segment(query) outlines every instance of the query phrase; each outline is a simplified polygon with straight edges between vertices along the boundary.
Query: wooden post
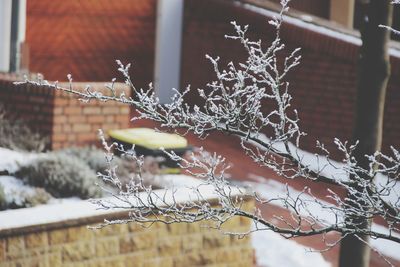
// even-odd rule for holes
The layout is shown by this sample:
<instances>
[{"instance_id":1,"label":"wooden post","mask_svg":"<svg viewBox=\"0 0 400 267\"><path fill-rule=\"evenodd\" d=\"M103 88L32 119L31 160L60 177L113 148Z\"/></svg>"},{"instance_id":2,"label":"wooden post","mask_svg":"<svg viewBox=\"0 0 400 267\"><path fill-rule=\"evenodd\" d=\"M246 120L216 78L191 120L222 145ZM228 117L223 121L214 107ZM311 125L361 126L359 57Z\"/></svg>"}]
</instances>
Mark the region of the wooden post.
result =
<instances>
[{"instance_id":1,"label":"wooden post","mask_svg":"<svg viewBox=\"0 0 400 267\"><path fill-rule=\"evenodd\" d=\"M340 24L350 28L353 28L354 11L355 0L331 0L330 3L330 19Z\"/></svg>"},{"instance_id":2,"label":"wooden post","mask_svg":"<svg viewBox=\"0 0 400 267\"><path fill-rule=\"evenodd\" d=\"M371 169L370 160L364 155L372 155L377 151L381 150L383 131L383 124L384 108L387 85L390 75L389 45L390 37L390 32L378 26L383 25L391 26L392 22L392 5L389 0L371 0L363 5L364 17L369 18L364 20L361 29L361 34L362 44L360 51L358 70L357 92L355 114L355 121L352 140L352 144L359 140L359 142L352 155L359 168L366 170ZM369 238L368 234L360 234L355 235L351 233L352 228L357 227L364 230L368 233L371 227L372 220L365 217L350 213L345 215L346 228L349 229L349 233L344 233L341 242L339 262L339 267L368 267L370 262L370 247L368 246ZM348 194L347 202L350 207L362 207L366 213L369 209L368 199L364 203L356 196L365 188L359 185L362 184L353 174L349 176L354 191ZM365 173L359 171L358 176L366 180L365 183L374 183L372 177ZM377 164L374 164L373 168L378 168Z\"/></svg>"}]
</instances>

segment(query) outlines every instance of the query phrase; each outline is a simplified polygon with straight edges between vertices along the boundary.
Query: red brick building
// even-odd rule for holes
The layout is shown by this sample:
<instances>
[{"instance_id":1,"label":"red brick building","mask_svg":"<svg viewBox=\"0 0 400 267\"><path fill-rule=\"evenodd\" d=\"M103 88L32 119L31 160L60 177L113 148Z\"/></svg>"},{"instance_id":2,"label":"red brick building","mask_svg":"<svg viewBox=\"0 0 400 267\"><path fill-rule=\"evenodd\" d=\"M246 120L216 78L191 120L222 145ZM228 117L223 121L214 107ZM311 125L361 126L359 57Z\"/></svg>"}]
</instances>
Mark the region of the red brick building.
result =
<instances>
[{"instance_id":1,"label":"red brick building","mask_svg":"<svg viewBox=\"0 0 400 267\"><path fill-rule=\"evenodd\" d=\"M132 1L128 0L112 1L99 0L95 1L27 0L26 11L26 35L25 42L29 48L29 71L43 73L48 80L63 80L67 73L72 73L75 81L108 81L114 77L121 78L116 70L115 59L133 63L132 76L138 87L145 87L154 79L157 13L157 0ZM355 98L356 68L360 42L357 31L353 31L353 26L357 26L358 14L358 7L354 0L292 0L290 15L282 31L282 37L289 49L302 47L302 63L290 76L291 92L294 97L294 106L299 110L302 129L309 134L303 141L303 146L312 151L317 138L330 146L334 137L338 137L343 140L350 139L353 122L353 110ZM199 103L195 88L202 87L214 77L212 68L205 58L204 54L217 55L227 62L231 60L237 61L244 57L243 51L239 45L224 38L224 34L232 32L231 19L250 26L250 36L259 39L271 40L273 33L266 22L277 8L277 1L249 0L236 1L230 0L183 0L183 16L180 62L177 66L180 70L180 88L190 83L193 89L188 100L192 104ZM400 147L400 123L397 117L400 113L399 67L400 62L397 50L392 48L392 76L389 83L384 124L384 150L391 146Z\"/></svg>"}]
</instances>

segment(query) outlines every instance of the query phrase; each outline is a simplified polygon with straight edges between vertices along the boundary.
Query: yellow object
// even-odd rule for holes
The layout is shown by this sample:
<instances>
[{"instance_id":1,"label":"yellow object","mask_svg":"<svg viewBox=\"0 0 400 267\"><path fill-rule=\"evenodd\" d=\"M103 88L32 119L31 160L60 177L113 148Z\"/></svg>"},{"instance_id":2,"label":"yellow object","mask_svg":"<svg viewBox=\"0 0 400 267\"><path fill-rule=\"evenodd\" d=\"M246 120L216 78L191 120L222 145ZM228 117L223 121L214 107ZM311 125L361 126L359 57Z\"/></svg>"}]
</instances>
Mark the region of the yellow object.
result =
<instances>
[{"instance_id":1,"label":"yellow object","mask_svg":"<svg viewBox=\"0 0 400 267\"><path fill-rule=\"evenodd\" d=\"M129 128L131 129L113 130L109 131L109 136L117 140L121 141L126 143L139 145L148 149L160 149L162 148L167 149L171 149L186 148L188 144L186 138L180 136L176 134L171 134L158 132L153 129L147 128Z\"/></svg>"},{"instance_id":2,"label":"yellow object","mask_svg":"<svg viewBox=\"0 0 400 267\"><path fill-rule=\"evenodd\" d=\"M162 168L160 172L162 174L181 174L181 169L179 168Z\"/></svg>"}]
</instances>

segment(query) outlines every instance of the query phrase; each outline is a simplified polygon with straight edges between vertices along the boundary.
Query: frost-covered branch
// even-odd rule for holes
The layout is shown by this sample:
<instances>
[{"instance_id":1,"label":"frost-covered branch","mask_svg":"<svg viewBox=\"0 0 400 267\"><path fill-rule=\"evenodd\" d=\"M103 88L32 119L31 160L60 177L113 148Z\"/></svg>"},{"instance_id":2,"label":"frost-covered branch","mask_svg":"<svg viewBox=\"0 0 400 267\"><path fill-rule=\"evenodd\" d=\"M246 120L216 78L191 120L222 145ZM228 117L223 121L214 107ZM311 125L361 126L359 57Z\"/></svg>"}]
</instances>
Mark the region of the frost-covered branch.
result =
<instances>
[{"instance_id":1,"label":"frost-covered branch","mask_svg":"<svg viewBox=\"0 0 400 267\"><path fill-rule=\"evenodd\" d=\"M161 105L154 93L151 84L148 90L136 89L129 75L130 64L125 66L118 60L119 70L126 78L126 82L135 92L135 97L128 97L123 93L116 95L114 88L114 80L108 86L110 94L106 95L92 90L89 85L83 92L74 89L71 76L67 75L70 83L68 88L60 87L57 83L51 84L43 79L37 82L24 81L28 83L33 83L76 94L84 101L89 101L93 99L104 101L117 101L135 106L140 114L137 119L150 119L158 122L165 127L185 129L201 137L205 137L212 131L220 131L238 136L243 143L250 142L256 143L264 148L265 153L261 155L250 153L253 158L262 165L270 165L265 159L275 154L291 163L290 173L282 168L279 173L293 177L305 177L331 184L339 185L335 180L321 175L303 165L301 161L289 148L289 142L293 142L298 145L300 137L305 134L299 131L297 110L291 110L291 102L292 98L288 91L289 83L285 81L286 75L296 66L300 63L299 48L293 51L280 62L278 58L285 47L280 38L279 33L283 18L283 13L287 8L287 2L284 0L282 12L269 23L276 28L277 33L274 40L268 48L264 49L261 41L253 42L246 37L248 26L242 27L232 22L236 34L227 36L226 38L240 41L248 55L246 62L236 65L231 61L225 70L220 68L219 59L207 56L214 68L216 75L216 80L209 83L207 89L198 89L199 95L205 102L205 106L201 108L197 106L192 107L183 101L190 87L182 92L177 91L172 100L171 104ZM266 142L259 137L260 131L272 131L271 142ZM286 147L282 150L278 150L274 147L274 143L284 143ZM265 111L264 107L265 101L270 102L269 111ZM251 152L247 147L246 151Z\"/></svg>"},{"instance_id":2,"label":"frost-covered branch","mask_svg":"<svg viewBox=\"0 0 400 267\"><path fill-rule=\"evenodd\" d=\"M189 223L207 220L210 227L224 230L224 223L228 221L234 216L241 216L252 220L255 224L255 230L272 230L283 235L288 238L299 236L308 236L324 234L331 232L367 234L374 238L381 238L400 242L400 238L391 232L383 233L351 227L343 221L344 213L348 211L345 203L333 191L332 193L339 205L328 204L313 196L308 187L298 194L293 194L288 187L285 194L269 198L260 195L252 189L237 186L230 183L225 174L229 167L226 163L226 159L214 153L210 154L200 148L189 156L184 158L172 152L165 152L172 159L178 162L181 168L193 176L199 178L197 183L190 183L182 187L175 186L171 180L172 185L165 183L165 190L161 191L153 190L152 186L144 183L141 170L132 177L130 182L123 184L113 171L100 175L105 182L116 186L119 190L110 193L114 196L113 200L108 199L92 200L102 208L106 209L123 208L129 210L129 219L108 221L98 227L117 223L136 222L147 225L157 222L169 224L182 222ZM244 207L247 199L253 199L263 205L273 205L284 206L292 215L288 218L276 215L268 220L262 216L259 209L249 210ZM112 148L117 149L124 153L128 153L138 166L143 166L143 157L138 157L130 151L124 151L122 147L115 144L108 145L103 137L103 144L107 153L107 159L110 164L110 170L116 169L112 162ZM315 205L325 212L333 219L327 220L312 212ZM375 214L361 215L359 211L352 206L352 211L357 216L375 216ZM241 235L250 233L232 233ZM391 231L397 230L392 226ZM181 201L185 198L189 201Z\"/></svg>"},{"instance_id":3,"label":"frost-covered branch","mask_svg":"<svg viewBox=\"0 0 400 267\"><path fill-rule=\"evenodd\" d=\"M301 137L305 135L300 129L298 112L291 106L291 97L286 77L300 62L299 48L287 53L279 36L288 1L282 1L282 12L269 23L276 30L275 38L267 48L261 41L251 41L245 36L249 26L242 27L233 21L234 34L225 37L241 43L247 55L245 62L236 64L230 61L225 68L220 66L219 59L207 55L216 75L215 80L207 84L207 88L198 90L199 95L205 102L205 106L191 106L183 100L190 90L189 86L181 92L176 90L170 104L161 104L151 85L147 90L136 88L129 74L130 64L124 65L118 60L119 71L124 75L126 84L133 90L135 96L129 97L122 93L116 93L113 80L107 86L109 94L94 91L89 85L83 92L73 88L72 77L68 76L69 86L65 87L44 80L34 81L27 80L19 83L39 85L74 94L87 103L92 100L115 101L134 106L140 115L136 119L150 119L177 131L191 132L204 139L213 131L219 131L238 137L245 153L261 166L272 169L281 176L288 179L306 179L336 187L328 190L331 203L326 203L312 196L312 192L307 187L299 194L292 194L288 187L284 195L271 198L261 196L254 190L233 186L226 178L225 173L228 167L223 157L200 150L187 159L172 153L166 153L191 175L200 178L201 182L189 188L168 188L161 194L145 183L140 171L135 176L129 183L123 184L116 175L112 163L112 148L128 153L115 144L109 145L103 140L111 170L100 175L103 180L118 190L109 192L114 196L114 200L94 200L104 209L123 208L130 211L130 217L125 222L151 223L156 222L170 223L208 220L215 223L213 227L220 228L233 216L241 216L254 220L257 230L269 229L289 237L323 234L334 231L344 234L358 234L400 242L400 237L394 233L399 232L400 213L399 188L400 155L398 149L392 148L392 155L386 155L380 152L366 156L370 163L369 168L361 168L352 154L357 145L335 140L336 147L343 157L341 163L330 159L330 153L322 144L316 143L323 155L314 155L310 162L299 149ZM276 216L271 219L262 218L260 210L249 211L243 208L245 198L252 198L261 205L276 204L283 207L290 213L291 217ZM343 219L347 216L364 219L384 218L389 230L384 233L362 227L356 223L350 224ZM321 219L310 206L316 206L329 215L330 220ZM140 170L144 160L131 154ZM339 194L337 188L347 191L352 197L345 198ZM191 201L183 203L178 199L186 195ZM119 219L105 224L122 223Z\"/></svg>"}]
</instances>

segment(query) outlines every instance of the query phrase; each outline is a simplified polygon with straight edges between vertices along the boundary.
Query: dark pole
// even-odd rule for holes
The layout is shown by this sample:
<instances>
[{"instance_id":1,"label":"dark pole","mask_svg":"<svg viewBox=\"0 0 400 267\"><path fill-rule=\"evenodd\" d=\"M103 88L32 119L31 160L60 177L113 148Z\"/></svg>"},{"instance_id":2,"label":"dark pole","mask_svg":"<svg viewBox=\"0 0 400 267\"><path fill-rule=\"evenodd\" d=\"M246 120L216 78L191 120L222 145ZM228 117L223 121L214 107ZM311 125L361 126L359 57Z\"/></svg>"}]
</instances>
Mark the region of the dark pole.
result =
<instances>
[{"instance_id":1,"label":"dark pole","mask_svg":"<svg viewBox=\"0 0 400 267\"><path fill-rule=\"evenodd\" d=\"M370 0L362 5L363 11L363 19L361 31L362 43L358 68L357 99L355 114L355 124L353 134L353 143L358 140L359 144L354 154L359 166L365 169L369 169L369 162L365 156L374 154L375 151L381 150L384 107L387 83L390 75L390 66L388 48L390 37L389 31L378 26L381 25L391 25L392 15L392 6L389 0ZM370 256L370 249L368 245L369 237L365 235L355 235L350 233L343 238L341 243L339 267L365 267L369 266ZM351 230L352 227L367 229L371 228L371 221L367 219L354 216L346 216L347 228ZM358 184L354 177L350 177L350 181L354 182L353 187L357 190L362 190ZM356 195L348 195L348 199L357 199ZM367 179L372 183L373 177L361 177ZM347 203L351 206L351 200Z\"/></svg>"}]
</instances>

